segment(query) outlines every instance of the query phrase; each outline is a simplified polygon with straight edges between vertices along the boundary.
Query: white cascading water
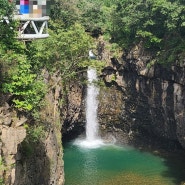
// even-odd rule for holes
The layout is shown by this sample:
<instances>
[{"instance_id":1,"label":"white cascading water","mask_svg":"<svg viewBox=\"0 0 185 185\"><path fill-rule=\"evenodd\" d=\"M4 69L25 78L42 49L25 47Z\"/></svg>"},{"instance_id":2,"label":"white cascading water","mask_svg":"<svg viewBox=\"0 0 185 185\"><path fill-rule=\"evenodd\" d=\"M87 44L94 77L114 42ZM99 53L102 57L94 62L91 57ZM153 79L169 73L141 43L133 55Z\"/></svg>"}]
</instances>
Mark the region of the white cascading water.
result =
<instances>
[{"instance_id":1,"label":"white cascading water","mask_svg":"<svg viewBox=\"0 0 185 185\"><path fill-rule=\"evenodd\" d=\"M98 102L97 97L99 93L99 88L92 82L97 81L97 79L96 70L92 68L89 68L87 72L88 80L87 94L86 103L86 140L90 142L97 140L98 136L98 132L99 128L97 116Z\"/></svg>"},{"instance_id":2,"label":"white cascading water","mask_svg":"<svg viewBox=\"0 0 185 185\"><path fill-rule=\"evenodd\" d=\"M100 146L104 143L103 142L100 138L98 133L99 131L99 127L97 115L98 107L98 102L97 97L99 93L99 88L92 82L97 81L97 77L96 70L92 68L89 67L87 72L88 80L87 92L86 103L86 138L83 140L76 140L76 144L81 146L84 147L91 148L95 148Z\"/></svg>"}]
</instances>

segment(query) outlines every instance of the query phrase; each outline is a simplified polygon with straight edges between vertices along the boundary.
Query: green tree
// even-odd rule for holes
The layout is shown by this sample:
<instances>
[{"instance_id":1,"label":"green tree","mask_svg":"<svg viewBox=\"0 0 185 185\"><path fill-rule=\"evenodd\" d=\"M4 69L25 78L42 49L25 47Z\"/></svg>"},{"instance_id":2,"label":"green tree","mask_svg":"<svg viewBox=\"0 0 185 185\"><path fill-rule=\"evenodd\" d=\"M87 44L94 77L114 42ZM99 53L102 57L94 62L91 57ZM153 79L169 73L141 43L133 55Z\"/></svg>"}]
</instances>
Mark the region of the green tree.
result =
<instances>
[{"instance_id":1,"label":"green tree","mask_svg":"<svg viewBox=\"0 0 185 185\"><path fill-rule=\"evenodd\" d=\"M81 12L80 16L79 16L81 24L85 27L86 30L92 33L94 33L95 36L97 36L100 34L107 33L112 25L112 23L111 18L112 20L111 14L113 9L114 9L116 1L110 0L101 0L103 1L97 0L83 0L78 3L79 12Z\"/></svg>"},{"instance_id":2,"label":"green tree","mask_svg":"<svg viewBox=\"0 0 185 185\"><path fill-rule=\"evenodd\" d=\"M80 0L55 0L54 3L51 8L51 12L50 16L53 21L58 22L59 25L60 23L63 28L67 28L71 26L76 22L78 22L79 18L81 13L80 13L77 5Z\"/></svg>"},{"instance_id":3,"label":"green tree","mask_svg":"<svg viewBox=\"0 0 185 185\"><path fill-rule=\"evenodd\" d=\"M6 49L6 47L9 48L13 48L13 49L17 47L16 45L17 43L15 39L16 35L17 34L15 30L16 30L17 26L17 22L13 20L13 13L15 9L15 4L7 2L9 1L7 0L0 0L0 43L1 49Z\"/></svg>"},{"instance_id":4,"label":"green tree","mask_svg":"<svg viewBox=\"0 0 185 185\"><path fill-rule=\"evenodd\" d=\"M114 40L114 42L118 42L122 47L127 47L142 40L146 48L150 48L157 51L161 50L165 50L165 53L176 55L184 49L185 29L185 7L183 1L157 0L156 1L150 0L121 0L117 3L113 18L113 28L111 31L112 37ZM162 58L165 60L165 57ZM163 54L160 56L164 56Z\"/></svg>"},{"instance_id":5,"label":"green tree","mask_svg":"<svg viewBox=\"0 0 185 185\"><path fill-rule=\"evenodd\" d=\"M73 78L77 77L81 63L88 59L88 51L91 45L92 41L89 35L85 31L83 27L79 24L75 24L67 29L62 28L55 22L51 22L50 24L54 30L50 30L50 37L44 40L40 40L32 43L29 50L32 51L31 55L32 66L37 66L37 70L45 68L52 73L53 72L58 70L61 74L62 80L66 82Z\"/></svg>"},{"instance_id":6,"label":"green tree","mask_svg":"<svg viewBox=\"0 0 185 185\"><path fill-rule=\"evenodd\" d=\"M35 71L32 71L32 67L28 58L26 54L27 49L25 44L16 38L17 34L17 27L18 23L13 20L13 14L15 5L12 3L10 3L6 0L0 0L0 59L0 93L9 93L12 97L12 105L20 110L29 111L39 106L39 103L43 96L44 91L44 87L39 78L39 74L36 74Z\"/></svg>"},{"instance_id":7,"label":"green tree","mask_svg":"<svg viewBox=\"0 0 185 185\"><path fill-rule=\"evenodd\" d=\"M38 76L31 71L31 66L29 62L29 60L27 60L26 56L19 54L14 54L15 58L11 56L10 60L16 60L16 64L13 69L4 81L3 86L3 91L6 93L10 93L14 96L12 101L14 104L17 109L26 111L25 110L29 111L39 106L39 104L44 95L44 85L41 80L38 79Z\"/></svg>"}]
</instances>

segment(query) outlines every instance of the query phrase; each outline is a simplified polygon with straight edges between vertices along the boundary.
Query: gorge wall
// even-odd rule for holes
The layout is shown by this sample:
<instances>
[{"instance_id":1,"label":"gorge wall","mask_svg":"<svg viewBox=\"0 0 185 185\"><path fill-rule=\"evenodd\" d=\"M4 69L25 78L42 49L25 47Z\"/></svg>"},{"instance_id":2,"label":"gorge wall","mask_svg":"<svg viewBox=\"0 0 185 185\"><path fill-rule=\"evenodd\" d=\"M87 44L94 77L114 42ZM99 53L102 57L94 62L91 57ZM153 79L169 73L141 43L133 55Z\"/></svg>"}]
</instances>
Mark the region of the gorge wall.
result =
<instances>
[{"instance_id":1,"label":"gorge wall","mask_svg":"<svg viewBox=\"0 0 185 185\"><path fill-rule=\"evenodd\" d=\"M99 99L99 108L98 115L101 133L102 137L109 139L116 138L118 142L136 145L153 145L164 148L172 149L184 147L185 148L185 66L185 60L183 56L179 56L174 64L170 67L165 67L159 64L154 64L155 57L154 59L151 53L145 51L140 44L135 46L132 50L123 53L122 57L116 58L112 57L112 55L106 51L106 43L100 40L98 46L97 52L100 59L108 62L107 65L103 70L101 75L107 87L101 87ZM74 96L72 104L69 102L68 118L64 122L64 136L67 132L68 138L72 139L72 135L76 137L78 134L83 133L85 123L84 108L85 92L82 87L76 86L76 92L71 92Z\"/></svg>"},{"instance_id":2,"label":"gorge wall","mask_svg":"<svg viewBox=\"0 0 185 185\"><path fill-rule=\"evenodd\" d=\"M47 71L43 71L45 83L49 84L47 95L46 93L44 104L39 112L40 116L39 120L35 120L30 115L23 112L18 112L13 109L10 104L11 96L1 94L0 111L0 160L0 184L13 185L64 185L64 173L63 154L61 138L61 131L62 121L61 116L63 112L63 109L60 103L63 93L60 84L61 76L57 73L50 76Z\"/></svg>"},{"instance_id":3,"label":"gorge wall","mask_svg":"<svg viewBox=\"0 0 185 185\"><path fill-rule=\"evenodd\" d=\"M115 136L120 134L125 137L121 138L126 142L137 144L138 140L142 140L146 143L150 144L156 142L156 145L161 145L166 148L171 148L181 147L185 148L185 68L185 59L183 56L179 56L174 64L170 67L165 67L159 64L151 65L154 60L151 54L144 51L141 45L137 45L130 52L124 52L123 56L119 59L114 58L110 58L110 63L103 71L103 75L102 75L106 85L110 87L110 89L102 92L100 103L99 112L100 123L103 130L109 129L109 132L113 131ZM111 89L112 95L108 93Z\"/></svg>"}]
</instances>

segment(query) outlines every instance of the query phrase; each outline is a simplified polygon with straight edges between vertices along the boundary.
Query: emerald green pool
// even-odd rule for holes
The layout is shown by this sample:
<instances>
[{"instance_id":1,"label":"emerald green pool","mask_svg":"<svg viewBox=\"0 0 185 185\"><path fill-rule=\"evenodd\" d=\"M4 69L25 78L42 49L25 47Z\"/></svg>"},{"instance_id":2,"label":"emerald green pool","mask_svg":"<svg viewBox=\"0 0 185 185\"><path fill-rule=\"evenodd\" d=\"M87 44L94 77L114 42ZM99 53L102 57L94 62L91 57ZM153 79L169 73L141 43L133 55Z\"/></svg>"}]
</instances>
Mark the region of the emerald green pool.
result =
<instances>
[{"instance_id":1,"label":"emerald green pool","mask_svg":"<svg viewBox=\"0 0 185 185\"><path fill-rule=\"evenodd\" d=\"M180 158L176 155L168 155L164 158L155 155L147 152L143 152L131 147L124 146L120 147L113 145L105 145L98 148L90 149L76 146L69 142L64 148L65 177L65 185L176 185L180 185L182 181L185 181L185 161L182 155Z\"/></svg>"}]
</instances>

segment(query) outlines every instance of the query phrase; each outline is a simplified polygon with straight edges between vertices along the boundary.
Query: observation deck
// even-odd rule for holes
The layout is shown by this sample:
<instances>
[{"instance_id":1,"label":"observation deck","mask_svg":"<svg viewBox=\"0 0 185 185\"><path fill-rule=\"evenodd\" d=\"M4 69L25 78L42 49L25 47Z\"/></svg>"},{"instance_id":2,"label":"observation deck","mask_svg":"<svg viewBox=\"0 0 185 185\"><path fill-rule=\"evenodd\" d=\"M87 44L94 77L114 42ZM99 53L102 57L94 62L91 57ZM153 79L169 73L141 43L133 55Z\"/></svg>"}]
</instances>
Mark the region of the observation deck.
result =
<instances>
[{"instance_id":1,"label":"observation deck","mask_svg":"<svg viewBox=\"0 0 185 185\"><path fill-rule=\"evenodd\" d=\"M25 40L43 39L49 37L48 30L48 24L49 16L47 16L49 10L49 6L50 0L11 0L8 2L12 3L16 3L16 9L13 16L13 20L16 20L18 23L18 25L17 32L18 30L17 39L21 40ZM10 21L7 17L3 17L4 21L9 25Z\"/></svg>"},{"instance_id":2,"label":"observation deck","mask_svg":"<svg viewBox=\"0 0 185 185\"><path fill-rule=\"evenodd\" d=\"M17 38L21 40L26 40L43 39L49 37L48 30L48 24L49 16L39 17L29 17L26 15L14 15L13 19L19 21L20 23L20 25L18 29L18 36Z\"/></svg>"}]
</instances>

